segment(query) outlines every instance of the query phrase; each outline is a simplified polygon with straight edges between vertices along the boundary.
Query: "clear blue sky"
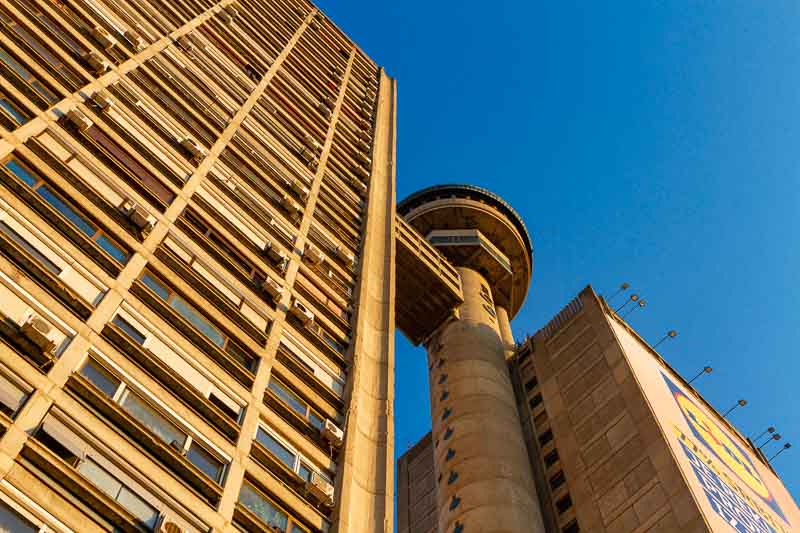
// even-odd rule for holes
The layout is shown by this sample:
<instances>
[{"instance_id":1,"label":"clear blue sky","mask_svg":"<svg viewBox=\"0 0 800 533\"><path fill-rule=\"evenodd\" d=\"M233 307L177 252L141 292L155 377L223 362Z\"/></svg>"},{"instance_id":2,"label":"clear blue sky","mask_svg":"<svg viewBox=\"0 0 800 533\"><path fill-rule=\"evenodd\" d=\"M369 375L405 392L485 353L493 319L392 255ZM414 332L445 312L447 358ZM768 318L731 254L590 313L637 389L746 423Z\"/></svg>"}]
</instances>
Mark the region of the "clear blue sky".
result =
<instances>
[{"instance_id":1,"label":"clear blue sky","mask_svg":"<svg viewBox=\"0 0 800 533\"><path fill-rule=\"evenodd\" d=\"M770 424L797 446L778 457L774 465L796 498L800 500L800 326L800 243L800 3L793 1L732 1L531 2L319 0L319 6L399 82L398 200L419 188L441 182L465 182L487 187L507 199L522 215L534 237L535 259L533 281L526 304L512 325L518 338L535 331L590 282L602 293L627 280L650 302L646 309L630 316L631 324L652 342L673 327L680 337L662 346L664 356L686 376L709 364L715 371L695 384L720 411L742 397L750 403L730 417L745 434L759 433ZM424 353L397 334L396 445L398 455L430 429Z\"/></svg>"}]
</instances>

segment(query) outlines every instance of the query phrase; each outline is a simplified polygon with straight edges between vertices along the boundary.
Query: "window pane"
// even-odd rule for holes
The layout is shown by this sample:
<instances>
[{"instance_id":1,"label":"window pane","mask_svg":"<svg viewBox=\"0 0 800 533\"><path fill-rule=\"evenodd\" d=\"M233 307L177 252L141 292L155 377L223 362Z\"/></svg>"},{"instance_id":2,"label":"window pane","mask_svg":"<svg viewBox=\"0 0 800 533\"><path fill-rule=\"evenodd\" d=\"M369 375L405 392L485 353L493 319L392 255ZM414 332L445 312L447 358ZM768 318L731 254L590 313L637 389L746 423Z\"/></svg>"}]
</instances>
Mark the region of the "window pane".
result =
<instances>
[{"instance_id":1,"label":"window pane","mask_svg":"<svg viewBox=\"0 0 800 533\"><path fill-rule=\"evenodd\" d=\"M128 391L121 402L122 407L135 418L151 430L165 442L178 448L182 448L187 436L138 396Z\"/></svg>"},{"instance_id":2,"label":"window pane","mask_svg":"<svg viewBox=\"0 0 800 533\"><path fill-rule=\"evenodd\" d=\"M299 469L298 468L298 473L302 479L306 481L310 481L311 480L311 476L312 470L306 466L307 465L301 463Z\"/></svg>"},{"instance_id":3,"label":"window pane","mask_svg":"<svg viewBox=\"0 0 800 533\"><path fill-rule=\"evenodd\" d=\"M279 382L275 380L270 380L268 388L300 415L306 418L307 408L307 404L300 399L299 397L289 390Z\"/></svg>"},{"instance_id":4,"label":"window pane","mask_svg":"<svg viewBox=\"0 0 800 533\"><path fill-rule=\"evenodd\" d=\"M5 163L5 167L13 173L20 179L29 186L33 187L39 180L34 176L17 161L12 159Z\"/></svg>"},{"instance_id":5,"label":"window pane","mask_svg":"<svg viewBox=\"0 0 800 533\"><path fill-rule=\"evenodd\" d=\"M263 445L274 455L284 463L289 469L294 470L295 466L296 455L285 447L272 436L261 428L259 428L257 433L256 440Z\"/></svg>"},{"instance_id":6,"label":"window pane","mask_svg":"<svg viewBox=\"0 0 800 533\"><path fill-rule=\"evenodd\" d=\"M208 477L217 482L219 481L222 472L223 464L208 452L196 444L193 443L188 451L186 456L189 460L192 463L205 473Z\"/></svg>"},{"instance_id":7,"label":"window pane","mask_svg":"<svg viewBox=\"0 0 800 533\"><path fill-rule=\"evenodd\" d=\"M182 316L194 326L205 336L220 347L223 347L225 343L225 338L219 330L209 322L206 318L202 316L180 297L175 297L171 303L171 307L177 311Z\"/></svg>"},{"instance_id":8,"label":"window pane","mask_svg":"<svg viewBox=\"0 0 800 533\"><path fill-rule=\"evenodd\" d=\"M321 430L324 426L324 419L322 418L312 411L309 415L308 419L312 426L316 428Z\"/></svg>"},{"instance_id":9,"label":"window pane","mask_svg":"<svg viewBox=\"0 0 800 533\"><path fill-rule=\"evenodd\" d=\"M244 483L241 489L239 497L239 502L246 508L252 512L268 525L285 531L288 526L288 516L284 513L247 483Z\"/></svg>"},{"instance_id":10,"label":"window pane","mask_svg":"<svg viewBox=\"0 0 800 533\"><path fill-rule=\"evenodd\" d=\"M145 335L140 332L136 329L130 324L118 315L113 319L112 323L121 329L124 333L138 344L142 345L146 339Z\"/></svg>"},{"instance_id":11,"label":"window pane","mask_svg":"<svg viewBox=\"0 0 800 533\"><path fill-rule=\"evenodd\" d=\"M38 262L48 270L56 275L61 272L61 268L56 265L36 249L15 231L3 222L0 222L0 231L25 250Z\"/></svg>"},{"instance_id":12,"label":"window pane","mask_svg":"<svg viewBox=\"0 0 800 533\"><path fill-rule=\"evenodd\" d=\"M141 280L146 286L154 292L162 299L165 301L169 300L170 292L163 284L148 273L146 273L142 276Z\"/></svg>"},{"instance_id":13,"label":"window pane","mask_svg":"<svg viewBox=\"0 0 800 533\"><path fill-rule=\"evenodd\" d=\"M0 501L0 533L36 533L39 529L24 518L2 501Z\"/></svg>"},{"instance_id":14,"label":"window pane","mask_svg":"<svg viewBox=\"0 0 800 533\"><path fill-rule=\"evenodd\" d=\"M95 362L90 359L79 372L108 396L113 397L120 384L119 380Z\"/></svg>"},{"instance_id":15,"label":"window pane","mask_svg":"<svg viewBox=\"0 0 800 533\"><path fill-rule=\"evenodd\" d=\"M27 122L27 117L21 113L17 107L8 100L4 98L0 97L0 106L19 126Z\"/></svg>"},{"instance_id":16,"label":"window pane","mask_svg":"<svg viewBox=\"0 0 800 533\"><path fill-rule=\"evenodd\" d=\"M117 479L112 476L93 461L87 458L78 465L77 470L101 490L115 500L119 494L122 485Z\"/></svg>"},{"instance_id":17,"label":"window pane","mask_svg":"<svg viewBox=\"0 0 800 533\"><path fill-rule=\"evenodd\" d=\"M117 501L130 512L151 528L155 527L159 514L157 510L124 486L121 490Z\"/></svg>"},{"instance_id":18,"label":"window pane","mask_svg":"<svg viewBox=\"0 0 800 533\"><path fill-rule=\"evenodd\" d=\"M124 264L128 262L129 254L117 244L105 235L101 234L96 240L97 244L105 251L120 263Z\"/></svg>"},{"instance_id":19,"label":"window pane","mask_svg":"<svg viewBox=\"0 0 800 533\"><path fill-rule=\"evenodd\" d=\"M96 227L73 208L56 195L46 186L41 186L35 191L49 204L58 211L82 232L88 237L92 237L97 231Z\"/></svg>"},{"instance_id":20,"label":"window pane","mask_svg":"<svg viewBox=\"0 0 800 533\"><path fill-rule=\"evenodd\" d=\"M13 417L27 397L27 394L13 383L0 374L0 410L10 417Z\"/></svg>"}]
</instances>

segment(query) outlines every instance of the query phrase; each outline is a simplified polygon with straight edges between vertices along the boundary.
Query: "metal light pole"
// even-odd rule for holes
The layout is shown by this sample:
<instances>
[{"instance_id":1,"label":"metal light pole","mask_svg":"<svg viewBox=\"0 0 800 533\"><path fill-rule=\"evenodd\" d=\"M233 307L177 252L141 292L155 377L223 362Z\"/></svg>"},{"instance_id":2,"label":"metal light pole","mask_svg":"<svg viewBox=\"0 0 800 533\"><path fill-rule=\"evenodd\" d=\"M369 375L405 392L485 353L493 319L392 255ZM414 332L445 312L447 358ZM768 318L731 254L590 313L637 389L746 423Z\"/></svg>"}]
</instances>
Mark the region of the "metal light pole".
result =
<instances>
[{"instance_id":1,"label":"metal light pole","mask_svg":"<svg viewBox=\"0 0 800 533\"><path fill-rule=\"evenodd\" d=\"M628 289L631 286L626 282L625 282L620 285L618 289L607 301L609 303L615 299L618 295Z\"/></svg>"},{"instance_id":2,"label":"metal light pole","mask_svg":"<svg viewBox=\"0 0 800 533\"><path fill-rule=\"evenodd\" d=\"M768 462L772 462L776 457L786 450L790 448L791 448L791 444L787 442L784 445L781 449L768 460Z\"/></svg>"},{"instance_id":3,"label":"metal light pole","mask_svg":"<svg viewBox=\"0 0 800 533\"><path fill-rule=\"evenodd\" d=\"M772 435L772 437L765 442L760 446L759 445L758 449L761 450L767 445L773 441L777 441L781 439L781 435L778 433L776 433Z\"/></svg>"},{"instance_id":4,"label":"metal light pole","mask_svg":"<svg viewBox=\"0 0 800 533\"><path fill-rule=\"evenodd\" d=\"M615 310L616 313L618 313L631 302L636 302L640 299L639 298L638 294L632 294L620 307Z\"/></svg>"},{"instance_id":5,"label":"metal light pole","mask_svg":"<svg viewBox=\"0 0 800 533\"><path fill-rule=\"evenodd\" d=\"M738 407L743 407L747 405L747 401L743 399L741 399L722 415L724 419L725 418L734 410Z\"/></svg>"},{"instance_id":6,"label":"metal light pole","mask_svg":"<svg viewBox=\"0 0 800 533\"><path fill-rule=\"evenodd\" d=\"M653 347L653 349L657 348L660 344L664 342L665 340L670 339L677 337L677 331L675 330L669 330Z\"/></svg>"},{"instance_id":7,"label":"metal light pole","mask_svg":"<svg viewBox=\"0 0 800 533\"><path fill-rule=\"evenodd\" d=\"M704 374L710 374L713 370L713 368L709 366L705 366L703 369L688 382L690 384Z\"/></svg>"},{"instance_id":8,"label":"metal light pole","mask_svg":"<svg viewBox=\"0 0 800 533\"><path fill-rule=\"evenodd\" d=\"M626 317L634 311L639 308L643 308L645 307L647 303L645 299L640 299L638 302L638 306L634 306L621 317L622 318L624 319Z\"/></svg>"}]
</instances>

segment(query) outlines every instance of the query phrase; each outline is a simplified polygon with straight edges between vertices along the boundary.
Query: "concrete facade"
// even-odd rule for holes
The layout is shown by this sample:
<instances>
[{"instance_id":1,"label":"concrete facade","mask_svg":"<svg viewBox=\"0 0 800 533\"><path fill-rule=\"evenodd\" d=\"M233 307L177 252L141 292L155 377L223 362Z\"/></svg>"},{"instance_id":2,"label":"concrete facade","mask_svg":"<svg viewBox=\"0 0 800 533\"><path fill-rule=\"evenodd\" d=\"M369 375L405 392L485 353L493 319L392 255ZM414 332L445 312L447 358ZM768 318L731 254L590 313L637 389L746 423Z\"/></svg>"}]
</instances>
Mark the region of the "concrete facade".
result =
<instances>
[{"instance_id":1,"label":"concrete facade","mask_svg":"<svg viewBox=\"0 0 800 533\"><path fill-rule=\"evenodd\" d=\"M16 531L209 531L362 532L391 531L393 520L393 383L396 93L394 81L310 3L300 0L143 1L71 0L61 3L14 0L0 4L0 445L0 528Z\"/></svg>"},{"instance_id":2,"label":"concrete facade","mask_svg":"<svg viewBox=\"0 0 800 533\"><path fill-rule=\"evenodd\" d=\"M760 450L729 423L592 290L589 286L538 332L516 347L508 363L514 387L516 406L507 410L519 415L528 453L526 465L533 476L545 531L571 533L582 531L617 533L663 532L794 531L800 522L796 504ZM441 496L447 489L426 477L406 481L422 491L436 490ZM413 514L402 499L397 512ZM447 467L437 464L437 476Z\"/></svg>"}]
</instances>

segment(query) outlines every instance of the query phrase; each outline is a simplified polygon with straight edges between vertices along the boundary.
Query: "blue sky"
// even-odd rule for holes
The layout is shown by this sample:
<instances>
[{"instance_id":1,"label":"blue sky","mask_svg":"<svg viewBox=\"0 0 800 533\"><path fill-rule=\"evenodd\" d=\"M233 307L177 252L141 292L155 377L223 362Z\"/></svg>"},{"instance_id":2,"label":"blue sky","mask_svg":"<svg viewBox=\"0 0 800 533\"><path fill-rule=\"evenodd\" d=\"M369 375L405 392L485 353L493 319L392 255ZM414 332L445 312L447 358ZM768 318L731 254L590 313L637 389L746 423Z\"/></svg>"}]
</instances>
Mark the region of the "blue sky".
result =
<instances>
[{"instance_id":1,"label":"blue sky","mask_svg":"<svg viewBox=\"0 0 800 533\"><path fill-rule=\"evenodd\" d=\"M590 282L601 294L628 280L650 305L628 318L644 337L654 342L668 329L677 328L680 336L660 348L672 365L689 377L708 364L715 372L695 384L720 411L744 397L749 403L730 418L748 436L773 424L794 447L773 464L797 500L800 494L800 397L797 393L800 337L800 243L800 38L800 3L771 1L491 2L319 0L320 7L398 81L399 103L397 199L420 188L440 182L465 182L487 187L507 199L522 215L533 235L535 254L534 278L525 306L512 325L518 338L535 331ZM397 335L396 445L398 455L430 429L424 353Z\"/></svg>"}]
</instances>

